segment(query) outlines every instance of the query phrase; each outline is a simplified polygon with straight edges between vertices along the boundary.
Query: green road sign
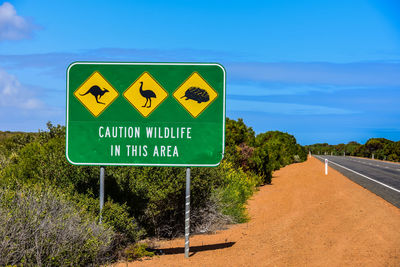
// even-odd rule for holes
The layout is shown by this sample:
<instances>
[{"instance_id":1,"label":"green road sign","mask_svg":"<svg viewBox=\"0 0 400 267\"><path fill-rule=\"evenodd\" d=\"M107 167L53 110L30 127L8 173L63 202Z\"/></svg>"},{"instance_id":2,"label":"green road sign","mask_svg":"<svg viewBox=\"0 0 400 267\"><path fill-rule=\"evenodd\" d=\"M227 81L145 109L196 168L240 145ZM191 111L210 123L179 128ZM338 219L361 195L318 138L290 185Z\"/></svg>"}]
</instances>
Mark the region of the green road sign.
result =
<instances>
[{"instance_id":1,"label":"green road sign","mask_svg":"<svg viewBox=\"0 0 400 267\"><path fill-rule=\"evenodd\" d=\"M221 65L213 63L123 63L101 62L77 62L71 64L67 71L66 157L70 163L78 165L125 165L148 166L217 166L223 158L225 138L225 70Z\"/></svg>"}]
</instances>

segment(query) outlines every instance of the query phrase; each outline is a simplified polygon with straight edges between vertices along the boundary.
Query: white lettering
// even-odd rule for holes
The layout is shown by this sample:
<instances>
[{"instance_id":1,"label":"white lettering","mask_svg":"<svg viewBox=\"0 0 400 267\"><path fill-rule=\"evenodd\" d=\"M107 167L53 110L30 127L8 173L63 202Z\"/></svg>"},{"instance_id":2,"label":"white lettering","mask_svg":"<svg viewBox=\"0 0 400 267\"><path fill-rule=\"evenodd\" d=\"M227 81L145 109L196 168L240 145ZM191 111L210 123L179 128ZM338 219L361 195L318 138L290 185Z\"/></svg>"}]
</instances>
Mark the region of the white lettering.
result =
<instances>
[{"instance_id":1,"label":"white lettering","mask_svg":"<svg viewBox=\"0 0 400 267\"><path fill-rule=\"evenodd\" d=\"M185 127L182 127L181 130L181 138L182 138L184 133Z\"/></svg>"},{"instance_id":2,"label":"white lettering","mask_svg":"<svg viewBox=\"0 0 400 267\"><path fill-rule=\"evenodd\" d=\"M120 156L120 145L111 145L111 156Z\"/></svg>"},{"instance_id":3,"label":"white lettering","mask_svg":"<svg viewBox=\"0 0 400 267\"><path fill-rule=\"evenodd\" d=\"M117 127L112 127L112 137L115 138L118 136Z\"/></svg>"},{"instance_id":4,"label":"white lettering","mask_svg":"<svg viewBox=\"0 0 400 267\"><path fill-rule=\"evenodd\" d=\"M174 139L175 139L173 128L171 126L171 138Z\"/></svg>"},{"instance_id":5,"label":"white lettering","mask_svg":"<svg viewBox=\"0 0 400 267\"><path fill-rule=\"evenodd\" d=\"M153 128L151 127L146 127L147 138L152 138Z\"/></svg>"},{"instance_id":6,"label":"white lettering","mask_svg":"<svg viewBox=\"0 0 400 267\"><path fill-rule=\"evenodd\" d=\"M158 158L159 156L158 149L156 145L154 148L153 157L157 156Z\"/></svg>"},{"instance_id":7,"label":"white lettering","mask_svg":"<svg viewBox=\"0 0 400 267\"><path fill-rule=\"evenodd\" d=\"M130 127L128 129L128 137L131 138L133 137L133 129L134 128Z\"/></svg>"},{"instance_id":8,"label":"white lettering","mask_svg":"<svg viewBox=\"0 0 400 267\"><path fill-rule=\"evenodd\" d=\"M99 128L99 137L102 138L104 137L104 134L103 136L102 131L104 128L105 127L101 126Z\"/></svg>"},{"instance_id":9,"label":"white lettering","mask_svg":"<svg viewBox=\"0 0 400 267\"><path fill-rule=\"evenodd\" d=\"M174 146L173 157L176 157L174 156L179 157L177 146Z\"/></svg>"},{"instance_id":10,"label":"white lettering","mask_svg":"<svg viewBox=\"0 0 400 267\"><path fill-rule=\"evenodd\" d=\"M170 133L170 129L167 127L165 127L164 130L164 138L169 138Z\"/></svg>"},{"instance_id":11,"label":"white lettering","mask_svg":"<svg viewBox=\"0 0 400 267\"><path fill-rule=\"evenodd\" d=\"M158 134L160 139L161 139L164 137L160 134L162 134L161 131L161 127L158 127Z\"/></svg>"}]
</instances>

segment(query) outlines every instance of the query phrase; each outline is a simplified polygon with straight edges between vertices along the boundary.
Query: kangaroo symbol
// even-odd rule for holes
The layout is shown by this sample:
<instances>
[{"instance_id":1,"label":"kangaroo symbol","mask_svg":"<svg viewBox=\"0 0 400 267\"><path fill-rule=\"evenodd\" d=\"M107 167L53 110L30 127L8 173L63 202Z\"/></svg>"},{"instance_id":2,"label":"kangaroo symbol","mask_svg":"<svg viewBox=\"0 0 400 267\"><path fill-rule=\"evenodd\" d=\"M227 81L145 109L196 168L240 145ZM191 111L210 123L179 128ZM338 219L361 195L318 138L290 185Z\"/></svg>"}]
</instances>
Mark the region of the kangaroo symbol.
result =
<instances>
[{"instance_id":1,"label":"kangaroo symbol","mask_svg":"<svg viewBox=\"0 0 400 267\"><path fill-rule=\"evenodd\" d=\"M85 93L83 94L79 94L82 96L89 94L89 93L95 97L97 103L102 104L106 104L98 101L105 93L109 92L106 88L102 88L105 90L102 90L99 86L95 85L94 85Z\"/></svg>"},{"instance_id":2,"label":"kangaroo symbol","mask_svg":"<svg viewBox=\"0 0 400 267\"><path fill-rule=\"evenodd\" d=\"M151 106L151 98L156 98L156 94L153 91L149 90L143 90L143 82L139 82L141 83L140 87L139 91L140 89L140 94L144 97L146 98L146 103L141 107L146 107L147 104L150 99L150 103L148 107L146 108L150 108Z\"/></svg>"}]
</instances>

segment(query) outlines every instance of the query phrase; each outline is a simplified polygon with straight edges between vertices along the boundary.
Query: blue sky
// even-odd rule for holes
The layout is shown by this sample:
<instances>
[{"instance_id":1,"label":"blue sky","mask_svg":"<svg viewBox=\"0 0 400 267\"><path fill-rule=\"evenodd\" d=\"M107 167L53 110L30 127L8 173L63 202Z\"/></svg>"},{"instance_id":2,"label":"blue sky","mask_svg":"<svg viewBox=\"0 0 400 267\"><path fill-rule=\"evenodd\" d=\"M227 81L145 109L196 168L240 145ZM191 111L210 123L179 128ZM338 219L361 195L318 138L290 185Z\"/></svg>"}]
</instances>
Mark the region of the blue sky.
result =
<instances>
[{"instance_id":1,"label":"blue sky","mask_svg":"<svg viewBox=\"0 0 400 267\"><path fill-rule=\"evenodd\" d=\"M65 89L66 69L71 62L83 60L150 62L154 61L203 62L218 62L224 65L227 71L227 116L234 119L241 118L258 133L270 130L280 130L294 135L300 144L304 145L319 142L337 143L353 141L364 142L372 137L382 137L400 141L400 2L395 0L309 1L74 1L34 1L18 0L6 2L0 1L0 130L36 131L45 128L45 122L49 121L65 125Z\"/></svg>"}]
</instances>

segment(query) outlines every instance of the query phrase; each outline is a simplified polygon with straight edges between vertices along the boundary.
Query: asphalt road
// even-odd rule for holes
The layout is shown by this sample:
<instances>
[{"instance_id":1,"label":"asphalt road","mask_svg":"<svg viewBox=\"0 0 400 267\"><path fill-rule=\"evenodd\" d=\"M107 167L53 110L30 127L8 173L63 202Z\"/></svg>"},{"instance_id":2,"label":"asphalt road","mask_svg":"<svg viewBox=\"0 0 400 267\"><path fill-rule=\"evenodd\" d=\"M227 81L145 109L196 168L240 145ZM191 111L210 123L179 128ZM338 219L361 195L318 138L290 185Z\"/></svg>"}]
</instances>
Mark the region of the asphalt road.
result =
<instances>
[{"instance_id":1,"label":"asphalt road","mask_svg":"<svg viewBox=\"0 0 400 267\"><path fill-rule=\"evenodd\" d=\"M333 168L341 173L353 181L391 203L400 209L400 164L360 158L337 156L323 156L313 155L318 159L324 162L327 158L329 167Z\"/></svg>"}]
</instances>

